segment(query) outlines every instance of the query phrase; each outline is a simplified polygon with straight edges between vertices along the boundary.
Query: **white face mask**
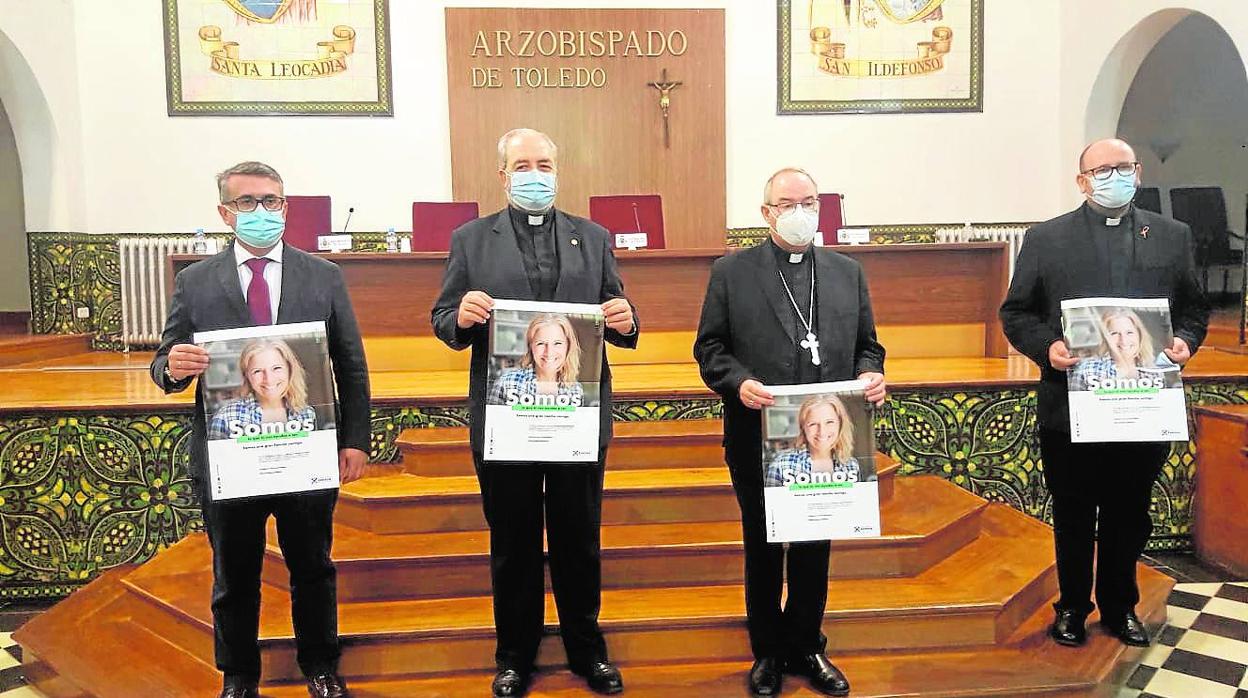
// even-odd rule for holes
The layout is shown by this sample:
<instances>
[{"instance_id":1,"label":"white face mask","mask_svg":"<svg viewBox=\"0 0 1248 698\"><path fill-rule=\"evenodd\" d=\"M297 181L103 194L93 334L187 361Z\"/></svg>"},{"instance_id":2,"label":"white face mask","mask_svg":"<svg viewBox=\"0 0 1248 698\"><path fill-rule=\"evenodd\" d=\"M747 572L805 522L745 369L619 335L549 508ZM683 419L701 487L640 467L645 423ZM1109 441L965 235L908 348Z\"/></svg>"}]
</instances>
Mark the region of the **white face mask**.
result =
<instances>
[{"instance_id":1,"label":"white face mask","mask_svg":"<svg viewBox=\"0 0 1248 698\"><path fill-rule=\"evenodd\" d=\"M805 206L797 205L793 210L779 216L775 221L775 230L784 241L794 246L803 247L811 243L817 231L819 220L818 212L809 210Z\"/></svg>"}]
</instances>

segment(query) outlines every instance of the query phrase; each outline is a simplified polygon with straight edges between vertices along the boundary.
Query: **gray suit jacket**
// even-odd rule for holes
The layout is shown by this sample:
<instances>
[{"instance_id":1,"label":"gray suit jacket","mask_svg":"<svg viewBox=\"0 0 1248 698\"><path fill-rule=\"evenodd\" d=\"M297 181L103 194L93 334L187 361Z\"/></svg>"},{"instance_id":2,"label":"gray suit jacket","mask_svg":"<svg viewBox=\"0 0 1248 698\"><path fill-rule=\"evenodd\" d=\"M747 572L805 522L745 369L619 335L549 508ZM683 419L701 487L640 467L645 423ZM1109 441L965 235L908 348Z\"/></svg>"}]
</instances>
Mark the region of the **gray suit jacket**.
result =
<instances>
[{"instance_id":1,"label":"gray suit jacket","mask_svg":"<svg viewBox=\"0 0 1248 698\"><path fill-rule=\"evenodd\" d=\"M476 325L465 330L458 327L456 320L461 299L469 290L478 290L500 299L537 300L527 277L508 209L466 223L454 232L440 295L432 310L432 323L436 336L456 351L472 346L469 390L470 438L473 450L481 454L488 372L489 340L485 325ZM613 298L624 297L624 291L606 229L592 221L555 210L555 242L559 260L559 278L553 300L559 302L599 304ZM601 374L600 445L605 447L612 433L611 374L604 351ZM640 321L632 335L625 336L608 328L605 337L607 341L620 347L633 348L637 345Z\"/></svg>"},{"instance_id":2,"label":"gray suit jacket","mask_svg":"<svg viewBox=\"0 0 1248 698\"><path fill-rule=\"evenodd\" d=\"M713 265L693 351L705 383L724 398L724 441L729 462L761 458L761 412L745 407L738 398L738 388L750 377L770 386L795 383L794 347L801 338L794 336L792 327L779 319L792 313L773 252L766 242L756 247L720 258ZM859 262L826 248L814 248L818 323L821 360L820 381L854 380L862 372L883 372L885 349L878 341L865 277Z\"/></svg>"},{"instance_id":3,"label":"gray suit jacket","mask_svg":"<svg viewBox=\"0 0 1248 698\"><path fill-rule=\"evenodd\" d=\"M282 324L325 320L337 392L337 423L339 448L355 448L368 453L370 442L370 385L365 356L356 320L340 269L335 264L283 244L282 286L277 321ZM222 252L193 264L178 273L169 314L163 331L161 344L150 366L151 377L167 394L188 388L193 380L171 381L164 374L170 349L177 343L190 343L195 332L245 327L253 324L240 284L232 244ZM207 474L207 434L201 385L197 387L191 447L191 472L200 485Z\"/></svg>"},{"instance_id":4,"label":"gray suit jacket","mask_svg":"<svg viewBox=\"0 0 1248 698\"><path fill-rule=\"evenodd\" d=\"M1134 208L1135 231L1125 289L1110 289L1108 260L1101 260L1092 229L1087 225L1087 205L1033 227L1026 233L1006 300L998 311L1009 342L1041 368L1041 381L1037 391L1039 424L1046 428L1069 432L1069 414L1066 372L1054 369L1048 362L1048 346L1062 337L1060 303L1069 299L1114 296L1169 299L1174 335L1183 338L1194 354L1205 338L1210 311L1196 276L1190 226L1139 207ZM1148 234L1139 234L1147 226Z\"/></svg>"}]
</instances>

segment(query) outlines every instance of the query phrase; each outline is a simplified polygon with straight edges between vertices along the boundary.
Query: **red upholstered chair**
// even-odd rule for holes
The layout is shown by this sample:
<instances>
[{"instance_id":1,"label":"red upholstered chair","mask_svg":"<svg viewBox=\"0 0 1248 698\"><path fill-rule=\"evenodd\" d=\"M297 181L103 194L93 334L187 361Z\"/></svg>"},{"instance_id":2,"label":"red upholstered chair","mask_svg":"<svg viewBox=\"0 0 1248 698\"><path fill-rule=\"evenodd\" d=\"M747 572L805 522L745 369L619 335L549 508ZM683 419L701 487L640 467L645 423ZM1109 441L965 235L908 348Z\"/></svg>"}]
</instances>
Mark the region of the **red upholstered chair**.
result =
<instances>
[{"instance_id":1,"label":"red upholstered chair","mask_svg":"<svg viewBox=\"0 0 1248 698\"><path fill-rule=\"evenodd\" d=\"M619 233L643 232L647 234L646 249L665 249L665 238L661 196L656 194L645 195L611 196L591 196L589 201L591 220L605 227L612 235L612 244L615 244L614 234Z\"/></svg>"},{"instance_id":2,"label":"red upholstered chair","mask_svg":"<svg viewBox=\"0 0 1248 698\"><path fill-rule=\"evenodd\" d=\"M285 243L302 250L312 252L317 252L317 237L331 233L331 197L327 195L308 196L288 195L287 201L286 226L283 238Z\"/></svg>"},{"instance_id":3,"label":"red upholstered chair","mask_svg":"<svg viewBox=\"0 0 1248 698\"><path fill-rule=\"evenodd\" d=\"M461 225L479 217L478 202L414 202L412 206L412 251L449 251L452 232Z\"/></svg>"},{"instance_id":4,"label":"red upholstered chair","mask_svg":"<svg viewBox=\"0 0 1248 698\"><path fill-rule=\"evenodd\" d=\"M841 194L835 193L819 194L820 205L819 222L819 230L822 235L824 245L837 245L837 233L843 226L843 198Z\"/></svg>"}]
</instances>

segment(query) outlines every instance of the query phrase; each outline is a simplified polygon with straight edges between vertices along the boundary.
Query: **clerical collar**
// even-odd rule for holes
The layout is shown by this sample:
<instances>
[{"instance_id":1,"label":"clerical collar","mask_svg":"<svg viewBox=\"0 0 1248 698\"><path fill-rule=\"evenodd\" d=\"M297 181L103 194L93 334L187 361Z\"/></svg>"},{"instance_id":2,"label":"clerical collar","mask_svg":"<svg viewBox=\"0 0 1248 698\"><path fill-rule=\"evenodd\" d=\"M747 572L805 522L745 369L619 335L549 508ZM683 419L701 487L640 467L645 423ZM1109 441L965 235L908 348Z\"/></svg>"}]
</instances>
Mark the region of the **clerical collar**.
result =
<instances>
[{"instance_id":1,"label":"clerical collar","mask_svg":"<svg viewBox=\"0 0 1248 698\"><path fill-rule=\"evenodd\" d=\"M802 252L792 252L781 247L773 240L769 238L768 242L772 247L778 261L784 261L790 264L800 264L805 260L810 248Z\"/></svg>"},{"instance_id":2,"label":"clerical collar","mask_svg":"<svg viewBox=\"0 0 1248 698\"><path fill-rule=\"evenodd\" d=\"M1087 203L1088 209L1093 219L1107 226L1114 227L1120 225L1123 219L1129 216L1132 211L1133 204L1129 203L1125 206L1117 209L1109 209L1089 200Z\"/></svg>"},{"instance_id":3,"label":"clerical collar","mask_svg":"<svg viewBox=\"0 0 1248 698\"><path fill-rule=\"evenodd\" d=\"M521 228L538 231L543 230L553 221L554 213L553 209L548 210L544 213L540 214L536 214L511 206L509 212L516 227Z\"/></svg>"}]
</instances>

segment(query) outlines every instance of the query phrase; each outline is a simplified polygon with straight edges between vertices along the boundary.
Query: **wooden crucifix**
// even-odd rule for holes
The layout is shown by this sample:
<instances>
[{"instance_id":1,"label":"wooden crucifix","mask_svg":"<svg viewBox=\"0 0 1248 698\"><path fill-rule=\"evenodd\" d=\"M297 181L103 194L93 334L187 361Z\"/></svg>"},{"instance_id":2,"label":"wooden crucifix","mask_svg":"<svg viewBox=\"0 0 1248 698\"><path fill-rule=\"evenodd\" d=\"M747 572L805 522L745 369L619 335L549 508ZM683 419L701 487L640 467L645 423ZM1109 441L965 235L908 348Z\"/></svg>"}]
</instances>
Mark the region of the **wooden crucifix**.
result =
<instances>
[{"instance_id":1,"label":"wooden crucifix","mask_svg":"<svg viewBox=\"0 0 1248 698\"><path fill-rule=\"evenodd\" d=\"M665 67L661 73L660 81L648 82L647 85L658 90L660 95L659 106L661 110L663 121L663 127L664 147L670 149L670 134L669 121L671 101L670 98L670 93L675 89L683 84L681 81L668 81L667 72Z\"/></svg>"}]
</instances>

